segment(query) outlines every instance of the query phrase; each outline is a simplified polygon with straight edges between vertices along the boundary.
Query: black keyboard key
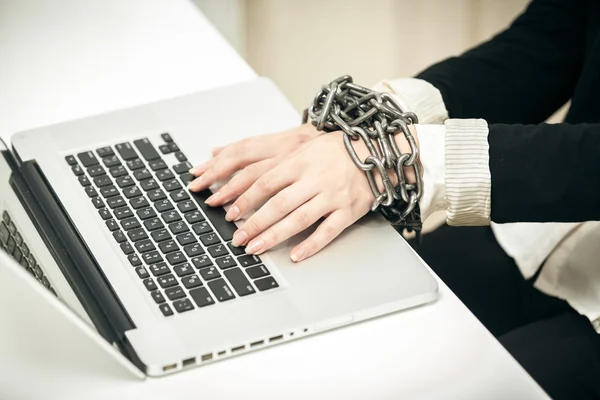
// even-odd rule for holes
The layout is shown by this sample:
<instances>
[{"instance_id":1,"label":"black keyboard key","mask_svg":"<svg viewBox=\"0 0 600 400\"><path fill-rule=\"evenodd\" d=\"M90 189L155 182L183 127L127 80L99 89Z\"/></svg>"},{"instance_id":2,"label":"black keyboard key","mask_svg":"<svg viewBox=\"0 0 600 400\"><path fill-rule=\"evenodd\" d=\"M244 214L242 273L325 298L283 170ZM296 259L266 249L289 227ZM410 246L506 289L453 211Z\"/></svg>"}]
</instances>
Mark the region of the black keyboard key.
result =
<instances>
[{"instance_id":1,"label":"black keyboard key","mask_svg":"<svg viewBox=\"0 0 600 400\"><path fill-rule=\"evenodd\" d=\"M179 286L174 286L176 287L172 287L165 290L165 293L169 300L173 301L178 299L185 298L186 294L184 290Z\"/></svg>"},{"instance_id":2,"label":"black keyboard key","mask_svg":"<svg viewBox=\"0 0 600 400\"><path fill-rule=\"evenodd\" d=\"M125 255L129 255L135 252L133 248L130 243L126 242L127 243L122 243L120 246Z\"/></svg>"},{"instance_id":3,"label":"black keyboard key","mask_svg":"<svg viewBox=\"0 0 600 400\"><path fill-rule=\"evenodd\" d=\"M157 285L156 284L152 279L153 278L148 278L144 280L143 281L143 282L145 286L148 291L154 291L158 289Z\"/></svg>"},{"instance_id":4,"label":"black keyboard key","mask_svg":"<svg viewBox=\"0 0 600 400\"><path fill-rule=\"evenodd\" d=\"M172 152L178 152L180 150L178 146L173 142L169 142L171 143L168 143L168 145Z\"/></svg>"},{"instance_id":5,"label":"black keyboard key","mask_svg":"<svg viewBox=\"0 0 600 400\"><path fill-rule=\"evenodd\" d=\"M162 154L167 154L171 153L171 151L168 145L164 144L159 146L159 149Z\"/></svg>"},{"instance_id":6,"label":"black keyboard key","mask_svg":"<svg viewBox=\"0 0 600 400\"><path fill-rule=\"evenodd\" d=\"M133 254L128 256L128 259L130 263L133 267L136 267L142 265L142 263L140 259L136 254Z\"/></svg>"},{"instance_id":7,"label":"black keyboard key","mask_svg":"<svg viewBox=\"0 0 600 400\"><path fill-rule=\"evenodd\" d=\"M96 209L100 209L105 207L105 205L101 198L99 197L95 197L93 198L92 199L92 203Z\"/></svg>"},{"instance_id":8,"label":"black keyboard key","mask_svg":"<svg viewBox=\"0 0 600 400\"><path fill-rule=\"evenodd\" d=\"M113 155L114 156L109 156L103 159L103 164L108 168L116 166L121 165L121 161L117 157Z\"/></svg>"},{"instance_id":9,"label":"black keyboard key","mask_svg":"<svg viewBox=\"0 0 600 400\"><path fill-rule=\"evenodd\" d=\"M118 208L121 207L126 206L127 203L125 201L121 196L116 196L109 198L107 201L108 206L112 209Z\"/></svg>"},{"instance_id":10,"label":"black keyboard key","mask_svg":"<svg viewBox=\"0 0 600 400\"><path fill-rule=\"evenodd\" d=\"M256 280L254 282L259 291L263 291L279 287L278 283L277 283L273 277L270 276L268 277Z\"/></svg>"},{"instance_id":11,"label":"black keyboard key","mask_svg":"<svg viewBox=\"0 0 600 400\"><path fill-rule=\"evenodd\" d=\"M257 265L246 269L246 273L248 274L250 278L255 279L265 276L269 275L270 274L267 268L263 265Z\"/></svg>"},{"instance_id":12,"label":"black keyboard key","mask_svg":"<svg viewBox=\"0 0 600 400\"><path fill-rule=\"evenodd\" d=\"M19 247L15 247L13 254L13 258L15 259L17 263L20 263L22 258L22 253ZM15 242L16 244L16 241Z\"/></svg>"},{"instance_id":13,"label":"black keyboard key","mask_svg":"<svg viewBox=\"0 0 600 400\"><path fill-rule=\"evenodd\" d=\"M203 268L198 271L204 280L208 281L219 278L222 276L215 266L209 266L211 267Z\"/></svg>"},{"instance_id":14,"label":"black keyboard key","mask_svg":"<svg viewBox=\"0 0 600 400\"><path fill-rule=\"evenodd\" d=\"M204 254L196 257L193 257L191 260L194 265L197 269L202 269L200 268L208 267L213 265L212 262L208 256Z\"/></svg>"},{"instance_id":15,"label":"black keyboard key","mask_svg":"<svg viewBox=\"0 0 600 400\"><path fill-rule=\"evenodd\" d=\"M185 288L190 289L191 289L202 286L203 284L201 280L196 274L192 275L186 276L180 279Z\"/></svg>"},{"instance_id":16,"label":"black keyboard key","mask_svg":"<svg viewBox=\"0 0 600 400\"><path fill-rule=\"evenodd\" d=\"M168 212L162 213L161 216L165 222L166 223L168 224L173 222L180 221L181 219L181 217L178 212L174 211L170 211Z\"/></svg>"},{"instance_id":17,"label":"black keyboard key","mask_svg":"<svg viewBox=\"0 0 600 400\"><path fill-rule=\"evenodd\" d=\"M239 262L241 266L246 267L262 263L262 262L259 256L255 255L245 255L238 257L238 262Z\"/></svg>"},{"instance_id":18,"label":"black keyboard key","mask_svg":"<svg viewBox=\"0 0 600 400\"><path fill-rule=\"evenodd\" d=\"M116 209L113 211L115 216L118 220L122 220L133 216L133 212L132 211L129 207L125 206L126 207L121 207Z\"/></svg>"},{"instance_id":19,"label":"black keyboard key","mask_svg":"<svg viewBox=\"0 0 600 400\"><path fill-rule=\"evenodd\" d=\"M233 287L236 292L239 296L244 296L252 294L256 292L252 285L246 277L242 270L238 268L233 268L235 269L230 269L224 272L224 274L227 278Z\"/></svg>"},{"instance_id":20,"label":"black keyboard key","mask_svg":"<svg viewBox=\"0 0 600 400\"><path fill-rule=\"evenodd\" d=\"M111 179L108 176L104 175L99 177L94 178L94 183L97 187L102 188L111 185L112 183Z\"/></svg>"},{"instance_id":21,"label":"black keyboard key","mask_svg":"<svg viewBox=\"0 0 600 400\"><path fill-rule=\"evenodd\" d=\"M11 235L15 235L17 230L15 225L13 221L10 221L8 224L8 229L11 234Z\"/></svg>"},{"instance_id":22,"label":"black keyboard key","mask_svg":"<svg viewBox=\"0 0 600 400\"><path fill-rule=\"evenodd\" d=\"M176 180L174 179L164 182L163 183L164 189L169 192L176 190L178 190L182 188L181 184Z\"/></svg>"},{"instance_id":23,"label":"black keyboard key","mask_svg":"<svg viewBox=\"0 0 600 400\"><path fill-rule=\"evenodd\" d=\"M159 277L157 280L159 284L163 289L166 288L175 286L178 284L177 280L174 275L170 274Z\"/></svg>"},{"instance_id":24,"label":"black keyboard key","mask_svg":"<svg viewBox=\"0 0 600 400\"><path fill-rule=\"evenodd\" d=\"M229 248L232 254L236 256L243 255L245 254L245 246L238 246L240 247L234 246L230 241L227 245Z\"/></svg>"},{"instance_id":25,"label":"black keyboard key","mask_svg":"<svg viewBox=\"0 0 600 400\"><path fill-rule=\"evenodd\" d=\"M118 243L122 243L127 241L127 239L124 233L121 230L113 232L113 236Z\"/></svg>"},{"instance_id":26,"label":"black keyboard key","mask_svg":"<svg viewBox=\"0 0 600 400\"><path fill-rule=\"evenodd\" d=\"M152 161L148 163L149 167L155 172L161 170L166 169L167 167L166 163L161 159L153 161Z\"/></svg>"},{"instance_id":27,"label":"black keyboard key","mask_svg":"<svg viewBox=\"0 0 600 400\"><path fill-rule=\"evenodd\" d=\"M180 245L183 246L194 243L198 243L195 237L192 233L188 231L188 232L181 234L177 235L176 238Z\"/></svg>"},{"instance_id":28,"label":"black keyboard key","mask_svg":"<svg viewBox=\"0 0 600 400\"><path fill-rule=\"evenodd\" d=\"M205 253L204 248L198 243L193 243L195 244L190 244L184 247L184 251L187 255L189 257L195 257L201 255Z\"/></svg>"},{"instance_id":29,"label":"black keyboard key","mask_svg":"<svg viewBox=\"0 0 600 400\"><path fill-rule=\"evenodd\" d=\"M146 180L152 178L152 174L150 173L148 169L144 168L143 169L135 170L133 174L136 180L140 181Z\"/></svg>"},{"instance_id":30,"label":"black keyboard key","mask_svg":"<svg viewBox=\"0 0 600 400\"><path fill-rule=\"evenodd\" d=\"M163 140L168 143L173 141L173 140L169 133L164 133L160 135L162 139Z\"/></svg>"},{"instance_id":31,"label":"black keyboard key","mask_svg":"<svg viewBox=\"0 0 600 400\"><path fill-rule=\"evenodd\" d=\"M9 237L7 245L7 252L12 256L17 247L16 248L16 243L13 237Z\"/></svg>"},{"instance_id":32,"label":"black keyboard key","mask_svg":"<svg viewBox=\"0 0 600 400\"><path fill-rule=\"evenodd\" d=\"M179 151L180 152L175 152L175 156L177 160L181 162L185 162L187 161L187 157L183 153Z\"/></svg>"},{"instance_id":33,"label":"black keyboard key","mask_svg":"<svg viewBox=\"0 0 600 400\"><path fill-rule=\"evenodd\" d=\"M201 241L204 246L209 246L215 244L220 243L220 240L218 236L213 232L211 233L210 233L199 236L200 241Z\"/></svg>"},{"instance_id":34,"label":"black keyboard key","mask_svg":"<svg viewBox=\"0 0 600 400\"><path fill-rule=\"evenodd\" d=\"M15 236L16 245L20 247L23 243L23 239L20 233L18 231Z\"/></svg>"},{"instance_id":35,"label":"black keyboard key","mask_svg":"<svg viewBox=\"0 0 600 400\"><path fill-rule=\"evenodd\" d=\"M237 266L237 264L234 258L233 257L228 255L228 256L221 257L215 260L216 264L223 270Z\"/></svg>"},{"instance_id":36,"label":"black keyboard key","mask_svg":"<svg viewBox=\"0 0 600 400\"><path fill-rule=\"evenodd\" d=\"M169 274L171 271L167 264L163 262L149 266L150 270L155 277L159 277L163 275Z\"/></svg>"},{"instance_id":37,"label":"black keyboard key","mask_svg":"<svg viewBox=\"0 0 600 400\"><path fill-rule=\"evenodd\" d=\"M25 257L28 257L30 253L30 251L26 243L24 243L21 245L21 249L23 253L24 258Z\"/></svg>"},{"instance_id":38,"label":"black keyboard key","mask_svg":"<svg viewBox=\"0 0 600 400\"><path fill-rule=\"evenodd\" d=\"M148 239L144 240L142 240L135 243L134 245L138 252L143 253L156 250L156 248L153 242Z\"/></svg>"},{"instance_id":39,"label":"black keyboard key","mask_svg":"<svg viewBox=\"0 0 600 400\"><path fill-rule=\"evenodd\" d=\"M167 169L163 169L165 170L158 171L156 174L157 179L162 182L170 180L172 180L174 177L173 173L169 170Z\"/></svg>"},{"instance_id":40,"label":"black keyboard key","mask_svg":"<svg viewBox=\"0 0 600 400\"><path fill-rule=\"evenodd\" d=\"M87 169L88 174L93 178L94 177L105 175L106 173L103 167L101 166L94 166Z\"/></svg>"},{"instance_id":41,"label":"black keyboard key","mask_svg":"<svg viewBox=\"0 0 600 400\"><path fill-rule=\"evenodd\" d=\"M129 231L133 229L137 229L141 227L141 226L138 220L134 218L130 218L125 220L121 221L121 226L125 231Z\"/></svg>"},{"instance_id":42,"label":"black keyboard key","mask_svg":"<svg viewBox=\"0 0 600 400\"><path fill-rule=\"evenodd\" d=\"M203 307L215 304L215 302L209 292L205 287L201 287L192 290L191 289L189 293L192 298L198 307Z\"/></svg>"},{"instance_id":43,"label":"black keyboard key","mask_svg":"<svg viewBox=\"0 0 600 400\"><path fill-rule=\"evenodd\" d=\"M168 199L162 199L164 200L155 201L154 206L158 212L162 213L163 212L169 211L174 209L173 205L171 203Z\"/></svg>"},{"instance_id":44,"label":"black keyboard key","mask_svg":"<svg viewBox=\"0 0 600 400\"><path fill-rule=\"evenodd\" d=\"M116 182L119 187L123 189L124 188L130 187L134 185L135 185L135 183L133 179L129 176L128 175L116 179Z\"/></svg>"},{"instance_id":45,"label":"black keyboard key","mask_svg":"<svg viewBox=\"0 0 600 400\"><path fill-rule=\"evenodd\" d=\"M180 248L174 240L170 239L170 240L163 241L158 244L159 249L160 249L163 254L167 254L172 252L179 251Z\"/></svg>"},{"instance_id":46,"label":"black keyboard key","mask_svg":"<svg viewBox=\"0 0 600 400\"><path fill-rule=\"evenodd\" d=\"M135 198L139 196L141 196L142 193L138 186L132 186L134 187L130 187L123 190L123 194L124 194L126 198L130 199Z\"/></svg>"},{"instance_id":47,"label":"black keyboard key","mask_svg":"<svg viewBox=\"0 0 600 400\"><path fill-rule=\"evenodd\" d=\"M178 190L180 191L175 191L170 193L170 196L173 201L177 203L178 202L182 201L187 200L190 198L186 190Z\"/></svg>"},{"instance_id":48,"label":"black keyboard key","mask_svg":"<svg viewBox=\"0 0 600 400\"><path fill-rule=\"evenodd\" d=\"M145 197L139 197L135 198L130 201L130 205L131 205L133 209L138 210L142 208L146 208L149 206L149 202L147 201Z\"/></svg>"},{"instance_id":49,"label":"black keyboard key","mask_svg":"<svg viewBox=\"0 0 600 400\"><path fill-rule=\"evenodd\" d=\"M146 179L148 180L141 181L140 184L141 185L143 190L146 191L154 190L159 188L159 185L155 179Z\"/></svg>"},{"instance_id":50,"label":"black keyboard key","mask_svg":"<svg viewBox=\"0 0 600 400\"><path fill-rule=\"evenodd\" d=\"M6 210L4 210L2 216L2 220L6 223L4 224L9 224L11 220L10 216Z\"/></svg>"},{"instance_id":51,"label":"black keyboard key","mask_svg":"<svg viewBox=\"0 0 600 400\"><path fill-rule=\"evenodd\" d=\"M188 231L189 229L186 223L182 221L177 221L179 222L170 223L169 228L174 235L176 235Z\"/></svg>"},{"instance_id":52,"label":"black keyboard key","mask_svg":"<svg viewBox=\"0 0 600 400\"><path fill-rule=\"evenodd\" d=\"M136 242L142 240L148 239L148 235L145 230L141 229L136 229L128 232L127 235L131 241L135 243Z\"/></svg>"},{"instance_id":53,"label":"black keyboard key","mask_svg":"<svg viewBox=\"0 0 600 400\"><path fill-rule=\"evenodd\" d=\"M101 208L103 209L98 210L98 212L102 219L105 220L112 218L112 216L109 210L105 208Z\"/></svg>"},{"instance_id":54,"label":"black keyboard key","mask_svg":"<svg viewBox=\"0 0 600 400\"><path fill-rule=\"evenodd\" d=\"M123 159L126 161L138 158L137 154L133 148L130 143L120 143L122 144L117 144L115 147Z\"/></svg>"},{"instance_id":55,"label":"black keyboard key","mask_svg":"<svg viewBox=\"0 0 600 400\"><path fill-rule=\"evenodd\" d=\"M233 222L225 221L225 210L221 207L211 207L203 202L213 193L209 190L205 190L198 193L191 193L192 197L196 200L197 204L212 223L216 230L225 241L232 241L233 233L237 230L237 226Z\"/></svg>"},{"instance_id":56,"label":"black keyboard key","mask_svg":"<svg viewBox=\"0 0 600 400\"><path fill-rule=\"evenodd\" d=\"M189 224L195 224L195 223L204 221L204 216L200 213L201 212L197 210L195 211L189 212L185 214L185 218Z\"/></svg>"},{"instance_id":57,"label":"black keyboard key","mask_svg":"<svg viewBox=\"0 0 600 400\"><path fill-rule=\"evenodd\" d=\"M88 178L84 175L83 175L79 177L78 178L79 182L83 187L87 187L91 185L91 183Z\"/></svg>"},{"instance_id":58,"label":"black keyboard key","mask_svg":"<svg viewBox=\"0 0 600 400\"><path fill-rule=\"evenodd\" d=\"M69 155L65 157L65 159L68 164L68 165L73 166L77 164L77 161L74 156L70 155Z\"/></svg>"},{"instance_id":59,"label":"black keyboard key","mask_svg":"<svg viewBox=\"0 0 600 400\"><path fill-rule=\"evenodd\" d=\"M100 192L104 198L107 198L118 195L119 193L118 189L113 185L109 185L111 186L102 187L100 190Z\"/></svg>"},{"instance_id":60,"label":"black keyboard key","mask_svg":"<svg viewBox=\"0 0 600 400\"><path fill-rule=\"evenodd\" d=\"M134 143L145 160L148 161L160 159L160 156L150 141L146 138L138 140L135 140Z\"/></svg>"},{"instance_id":61,"label":"black keyboard key","mask_svg":"<svg viewBox=\"0 0 600 400\"><path fill-rule=\"evenodd\" d=\"M185 256L182 252L178 251L174 252L173 252L166 255L166 258L170 265L174 265L185 262L187 260Z\"/></svg>"},{"instance_id":62,"label":"black keyboard key","mask_svg":"<svg viewBox=\"0 0 600 400\"><path fill-rule=\"evenodd\" d=\"M126 162L129 169L133 171L135 171L141 169L145 167L145 165L139 158L135 158L137 159L130 160Z\"/></svg>"},{"instance_id":63,"label":"black keyboard key","mask_svg":"<svg viewBox=\"0 0 600 400\"><path fill-rule=\"evenodd\" d=\"M127 175L128 173L126 169L121 165L118 166L110 167L109 172L113 178L116 178Z\"/></svg>"},{"instance_id":64,"label":"black keyboard key","mask_svg":"<svg viewBox=\"0 0 600 400\"><path fill-rule=\"evenodd\" d=\"M106 225L111 232L118 230L119 230L119 226L115 220L112 219L105 221Z\"/></svg>"},{"instance_id":65,"label":"black keyboard key","mask_svg":"<svg viewBox=\"0 0 600 400\"><path fill-rule=\"evenodd\" d=\"M98 195L97 191L92 187L87 187L86 186L85 191L89 198L97 197Z\"/></svg>"},{"instance_id":66,"label":"black keyboard key","mask_svg":"<svg viewBox=\"0 0 600 400\"><path fill-rule=\"evenodd\" d=\"M155 291L151 293L151 295L153 299L157 304L161 304L165 302L166 301L164 297L160 291Z\"/></svg>"},{"instance_id":67,"label":"black keyboard key","mask_svg":"<svg viewBox=\"0 0 600 400\"><path fill-rule=\"evenodd\" d=\"M97 165L99 165L99 163L92 151L88 151L86 152L82 152L77 155L80 161L85 168L91 167Z\"/></svg>"},{"instance_id":68,"label":"black keyboard key","mask_svg":"<svg viewBox=\"0 0 600 400\"><path fill-rule=\"evenodd\" d=\"M161 255L156 251L153 251L142 254L142 258L147 265L150 265L158 263L163 261L163 259Z\"/></svg>"},{"instance_id":69,"label":"black keyboard key","mask_svg":"<svg viewBox=\"0 0 600 400\"><path fill-rule=\"evenodd\" d=\"M6 246L10 236L11 236L6 224L3 222L1 223L0 224L0 244Z\"/></svg>"},{"instance_id":70,"label":"black keyboard key","mask_svg":"<svg viewBox=\"0 0 600 400\"><path fill-rule=\"evenodd\" d=\"M197 235L200 235L212 232L212 227L209 225L207 221L203 221L192 225L192 228Z\"/></svg>"},{"instance_id":71,"label":"black keyboard key","mask_svg":"<svg viewBox=\"0 0 600 400\"><path fill-rule=\"evenodd\" d=\"M159 308L164 316L170 316L174 315L174 314L169 304L165 303L159 306Z\"/></svg>"},{"instance_id":72,"label":"black keyboard key","mask_svg":"<svg viewBox=\"0 0 600 400\"><path fill-rule=\"evenodd\" d=\"M164 228L164 225L160 219L156 218L153 218L148 220L144 221L144 227L149 231L151 231Z\"/></svg>"},{"instance_id":73,"label":"black keyboard key","mask_svg":"<svg viewBox=\"0 0 600 400\"><path fill-rule=\"evenodd\" d=\"M214 258L229 255L229 253L225 245L223 244L218 244L213 246L212 246L207 249L210 255Z\"/></svg>"},{"instance_id":74,"label":"black keyboard key","mask_svg":"<svg viewBox=\"0 0 600 400\"><path fill-rule=\"evenodd\" d=\"M185 299L177 300L173 302L173 305L177 312L180 313L186 312L194 309L194 307L192 303L189 299Z\"/></svg>"},{"instance_id":75,"label":"black keyboard key","mask_svg":"<svg viewBox=\"0 0 600 400\"><path fill-rule=\"evenodd\" d=\"M143 209L137 210L137 214L140 219L144 220L156 217L157 215L155 211L150 207L148 207Z\"/></svg>"},{"instance_id":76,"label":"black keyboard key","mask_svg":"<svg viewBox=\"0 0 600 400\"><path fill-rule=\"evenodd\" d=\"M173 170L178 174L188 173L192 166L189 162L182 162L173 166Z\"/></svg>"},{"instance_id":77,"label":"black keyboard key","mask_svg":"<svg viewBox=\"0 0 600 400\"><path fill-rule=\"evenodd\" d=\"M138 266L140 267L135 268L137 274L139 278L144 279L146 279L150 277L150 276L148 272L143 266Z\"/></svg>"},{"instance_id":78,"label":"black keyboard key","mask_svg":"<svg viewBox=\"0 0 600 400\"><path fill-rule=\"evenodd\" d=\"M162 229L151 232L152 239L156 242L160 242L171 239L172 238L168 231L165 229Z\"/></svg>"},{"instance_id":79,"label":"black keyboard key","mask_svg":"<svg viewBox=\"0 0 600 400\"><path fill-rule=\"evenodd\" d=\"M84 174L84 172L80 165L76 165L72 167L72 169L73 173L77 176L80 176Z\"/></svg>"},{"instance_id":80,"label":"black keyboard key","mask_svg":"<svg viewBox=\"0 0 600 400\"><path fill-rule=\"evenodd\" d=\"M97 153L99 157L103 158L105 157L114 156L115 153L114 152L110 146L105 146L107 147L102 147L97 149L96 152Z\"/></svg>"},{"instance_id":81,"label":"black keyboard key","mask_svg":"<svg viewBox=\"0 0 600 400\"><path fill-rule=\"evenodd\" d=\"M173 267L174 272L178 275L176 276L182 277L193 274L195 272L190 264L186 262L187 263L176 265L178 266Z\"/></svg>"},{"instance_id":82,"label":"black keyboard key","mask_svg":"<svg viewBox=\"0 0 600 400\"><path fill-rule=\"evenodd\" d=\"M180 177L181 180L183 185L186 186L196 178L188 172L185 173L181 174Z\"/></svg>"},{"instance_id":83,"label":"black keyboard key","mask_svg":"<svg viewBox=\"0 0 600 400\"><path fill-rule=\"evenodd\" d=\"M217 279L208 282L208 285L217 299L221 302L227 301L236 298L229 286L224 279Z\"/></svg>"},{"instance_id":84,"label":"black keyboard key","mask_svg":"<svg viewBox=\"0 0 600 400\"><path fill-rule=\"evenodd\" d=\"M194 203L190 200L185 200L187 201L184 201L177 203L177 206L180 212L182 213L186 213L190 211L196 210L197 208Z\"/></svg>"}]
</instances>

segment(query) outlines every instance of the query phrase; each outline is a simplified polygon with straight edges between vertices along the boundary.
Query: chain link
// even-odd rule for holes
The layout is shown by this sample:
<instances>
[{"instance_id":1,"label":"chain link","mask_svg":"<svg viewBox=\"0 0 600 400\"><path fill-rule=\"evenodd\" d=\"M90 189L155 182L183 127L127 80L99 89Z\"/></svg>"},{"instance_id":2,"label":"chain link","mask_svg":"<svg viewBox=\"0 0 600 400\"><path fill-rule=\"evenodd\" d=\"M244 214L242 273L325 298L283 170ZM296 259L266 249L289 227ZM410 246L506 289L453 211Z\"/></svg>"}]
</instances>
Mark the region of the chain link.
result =
<instances>
[{"instance_id":1,"label":"chain link","mask_svg":"<svg viewBox=\"0 0 600 400\"><path fill-rule=\"evenodd\" d=\"M421 197L423 186L416 142L409 129L409 125L418 123L418 118L414 113L404 110L395 98L388 93L380 93L355 84L351 76L345 75L323 86L316 95L313 102L304 113L303 124L309 120L318 130L328 132L340 130L344 132L344 144L354 164L366 174L369 185L375 197L371 210L381 212L387 220L396 226L419 232L421 228L421 222L418 202ZM412 153L401 153L393 136L402 132L410 146ZM352 142L360 140L365 144L370 154L364 161L360 159ZM413 184L408 183L405 177L405 168L413 168L417 181ZM376 179L376 173L382 178L383 190L379 189ZM394 186L387 170L395 174L398 183Z\"/></svg>"}]
</instances>

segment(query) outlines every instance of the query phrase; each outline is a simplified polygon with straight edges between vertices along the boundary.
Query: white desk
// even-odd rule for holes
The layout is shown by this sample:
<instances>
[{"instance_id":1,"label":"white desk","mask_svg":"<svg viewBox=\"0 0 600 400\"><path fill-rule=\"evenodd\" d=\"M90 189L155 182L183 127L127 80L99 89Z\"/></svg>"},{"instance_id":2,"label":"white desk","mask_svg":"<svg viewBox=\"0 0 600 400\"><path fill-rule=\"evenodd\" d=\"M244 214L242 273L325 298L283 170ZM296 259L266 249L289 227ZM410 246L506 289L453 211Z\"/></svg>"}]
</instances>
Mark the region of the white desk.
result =
<instances>
[{"instance_id":1,"label":"white desk","mask_svg":"<svg viewBox=\"0 0 600 400\"><path fill-rule=\"evenodd\" d=\"M125 399L270 398L328 398L493 399L545 398L544 393L447 288L440 281L440 300L433 304L160 379L149 379L143 382L116 377L106 366L95 364L70 364L62 358L38 359L28 354L2 354L0 377L0 398L47 399ZM255 74L187 0L118 0L84 1L77 0L47 1L0 0L0 135L5 138L16 131L254 78Z\"/></svg>"}]
</instances>

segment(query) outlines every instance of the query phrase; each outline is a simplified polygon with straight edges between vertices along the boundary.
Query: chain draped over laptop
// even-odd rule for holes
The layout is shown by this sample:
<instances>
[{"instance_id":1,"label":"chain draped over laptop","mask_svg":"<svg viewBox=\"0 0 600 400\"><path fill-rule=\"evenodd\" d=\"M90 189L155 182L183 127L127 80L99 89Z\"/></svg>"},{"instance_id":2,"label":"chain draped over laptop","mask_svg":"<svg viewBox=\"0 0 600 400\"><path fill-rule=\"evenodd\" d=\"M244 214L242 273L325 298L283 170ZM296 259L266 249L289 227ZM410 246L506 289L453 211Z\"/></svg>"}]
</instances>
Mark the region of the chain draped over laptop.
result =
<instances>
[{"instance_id":1,"label":"chain draped over laptop","mask_svg":"<svg viewBox=\"0 0 600 400\"><path fill-rule=\"evenodd\" d=\"M420 165L418 159L418 148L408 126L419 122L415 113L404 110L395 98L388 93L380 93L355 84L351 76L345 75L323 86L316 95L313 102L303 114L303 124L310 118L312 124L320 131L330 132L340 130L344 132L344 144L354 164L366 174L371 189L375 197L370 211L380 211L389 222L396 227L420 232L422 225L418 203L421 197L423 185ZM359 158L351 141L362 140L371 154L363 161ZM402 153L394 140L394 134L403 133L410 146L412 153ZM413 184L406 181L404 168L413 168L417 181ZM375 173L379 173L383 182L384 189L380 192L375 179ZM387 170L394 170L398 183L394 186Z\"/></svg>"}]
</instances>

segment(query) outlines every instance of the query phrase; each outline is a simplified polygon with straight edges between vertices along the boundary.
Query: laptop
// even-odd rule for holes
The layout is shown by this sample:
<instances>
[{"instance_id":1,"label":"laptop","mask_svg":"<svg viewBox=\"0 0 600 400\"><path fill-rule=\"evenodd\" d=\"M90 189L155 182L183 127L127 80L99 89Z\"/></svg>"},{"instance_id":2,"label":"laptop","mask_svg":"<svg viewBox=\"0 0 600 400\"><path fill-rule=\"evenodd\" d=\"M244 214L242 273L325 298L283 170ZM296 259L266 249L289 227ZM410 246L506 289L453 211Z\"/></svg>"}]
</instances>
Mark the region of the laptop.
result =
<instances>
[{"instance_id":1,"label":"laptop","mask_svg":"<svg viewBox=\"0 0 600 400\"><path fill-rule=\"evenodd\" d=\"M238 224L224 220L226 209L208 207L203 201L212 193L209 189L196 194L186 190L190 167L210 158L210 149L245 137L288 129L299 124L300 117L272 82L263 78L249 82L14 134L10 145L0 149L0 246L50 294L68 307L81 324L102 338L145 375L159 376L210 363L433 301L437 295L437 283L419 257L382 217L372 214L358 221L318 254L296 265L290 260L289 251L311 232L303 232L261 255L249 255L229 243Z\"/></svg>"}]
</instances>

